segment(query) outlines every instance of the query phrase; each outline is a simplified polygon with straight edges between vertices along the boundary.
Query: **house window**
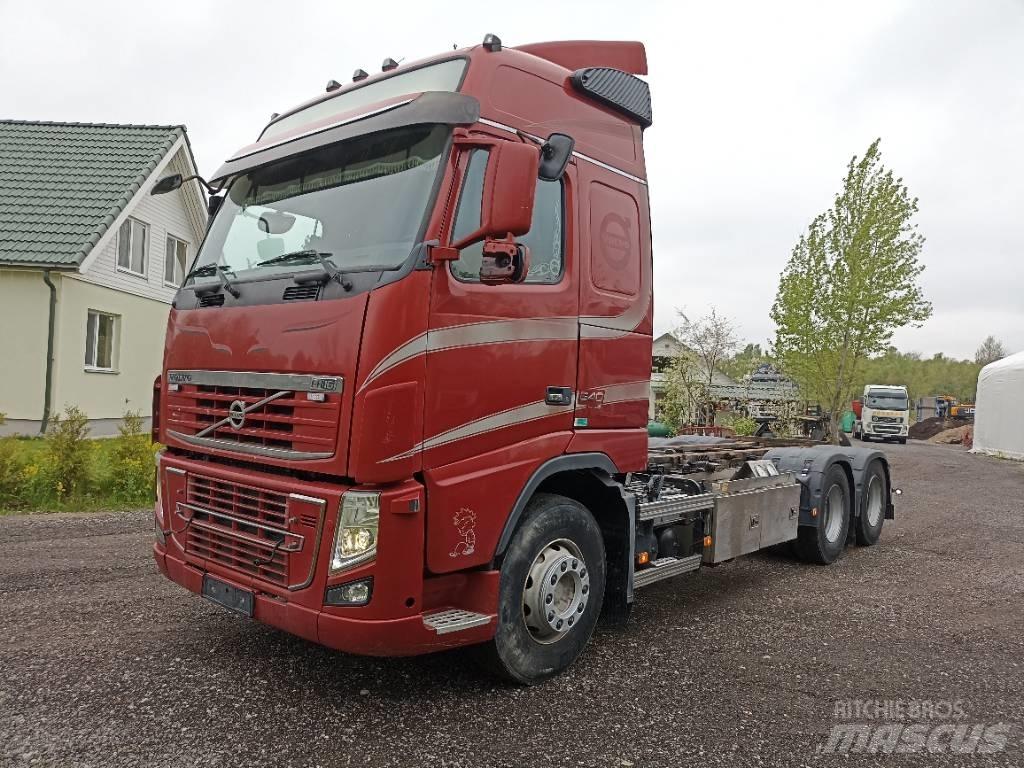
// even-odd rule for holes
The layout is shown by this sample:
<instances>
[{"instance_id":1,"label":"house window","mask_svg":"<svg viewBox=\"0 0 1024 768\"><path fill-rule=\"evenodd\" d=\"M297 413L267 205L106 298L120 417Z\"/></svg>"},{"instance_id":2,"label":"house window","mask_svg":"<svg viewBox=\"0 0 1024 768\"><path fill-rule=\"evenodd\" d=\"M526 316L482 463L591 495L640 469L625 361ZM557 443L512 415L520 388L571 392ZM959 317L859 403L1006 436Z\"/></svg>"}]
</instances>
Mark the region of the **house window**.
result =
<instances>
[{"instance_id":1,"label":"house window","mask_svg":"<svg viewBox=\"0 0 1024 768\"><path fill-rule=\"evenodd\" d=\"M169 235L166 240L165 263L165 283L176 286L180 286L184 279L187 265L187 242Z\"/></svg>"},{"instance_id":2,"label":"house window","mask_svg":"<svg viewBox=\"0 0 1024 768\"><path fill-rule=\"evenodd\" d=\"M147 224L129 217L120 227L117 246L117 265L119 269L141 276L146 275L149 228Z\"/></svg>"},{"instance_id":3,"label":"house window","mask_svg":"<svg viewBox=\"0 0 1024 768\"><path fill-rule=\"evenodd\" d=\"M530 266L524 283L541 284L554 284L560 281L564 266L564 198L562 182L538 180L530 232L517 238L517 242L528 247L530 251ZM454 242L480 228L484 176L489 156L488 150L474 150L470 156L450 241ZM482 241L461 249L459 259L451 262L451 271L458 280L466 282L479 282L479 273L482 256Z\"/></svg>"},{"instance_id":4,"label":"house window","mask_svg":"<svg viewBox=\"0 0 1024 768\"><path fill-rule=\"evenodd\" d=\"M85 353L85 366L87 370L106 371L113 371L115 366L115 339L118 317L113 315L89 309L87 319Z\"/></svg>"}]
</instances>

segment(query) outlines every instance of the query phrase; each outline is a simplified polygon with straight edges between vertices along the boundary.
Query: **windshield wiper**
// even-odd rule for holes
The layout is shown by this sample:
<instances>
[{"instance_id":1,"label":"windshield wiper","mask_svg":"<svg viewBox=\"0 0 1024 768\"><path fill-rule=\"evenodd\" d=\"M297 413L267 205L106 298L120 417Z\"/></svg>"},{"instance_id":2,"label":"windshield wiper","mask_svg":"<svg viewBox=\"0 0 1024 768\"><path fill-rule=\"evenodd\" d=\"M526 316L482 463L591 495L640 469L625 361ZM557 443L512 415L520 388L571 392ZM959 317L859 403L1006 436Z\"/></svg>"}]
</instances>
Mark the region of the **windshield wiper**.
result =
<instances>
[{"instance_id":1,"label":"windshield wiper","mask_svg":"<svg viewBox=\"0 0 1024 768\"><path fill-rule=\"evenodd\" d=\"M257 262L254 266L258 267L277 264L281 264L306 260L310 261L319 259L323 261L322 256L331 257L333 254L328 253L322 254L314 249L305 249L287 253L265 260Z\"/></svg>"},{"instance_id":2,"label":"windshield wiper","mask_svg":"<svg viewBox=\"0 0 1024 768\"><path fill-rule=\"evenodd\" d=\"M195 269L189 274L188 278L199 277L206 277L214 275L218 277L218 287L215 289L211 287L201 288L194 288L195 293L199 295L205 295L213 293L222 288L229 293L236 299L240 297L240 292L233 285L227 276L226 272L234 272L228 265L212 263Z\"/></svg>"},{"instance_id":3,"label":"windshield wiper","mask_svg":"<svg viewBox=\"0 0 1024 768\"><path fill-rule=\"evenodd\" d=\"M302 272L291 277L297 284L318 283L328 282L332 280L337 281L346 292L351 291L353 284L343 274L332 261L333 253L329 252L320 252L313 250L297 251L268 261L274 262L280 259L288 259L297 258L301 255L318 259L322 268L323 272Z\"/></svg>"}]
</instances>

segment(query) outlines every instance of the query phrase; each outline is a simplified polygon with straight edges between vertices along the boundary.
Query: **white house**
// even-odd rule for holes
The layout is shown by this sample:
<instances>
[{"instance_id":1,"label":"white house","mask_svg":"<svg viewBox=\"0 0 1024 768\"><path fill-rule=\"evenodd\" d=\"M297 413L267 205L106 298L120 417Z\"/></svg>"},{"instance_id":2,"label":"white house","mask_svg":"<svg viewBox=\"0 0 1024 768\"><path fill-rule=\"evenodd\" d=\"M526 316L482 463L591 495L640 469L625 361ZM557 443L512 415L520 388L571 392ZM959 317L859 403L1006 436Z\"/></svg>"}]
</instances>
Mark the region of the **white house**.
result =
<instances>
[{"instance_id":1,"label":"white house","mask_svg":"<svg viewBox=\"0 0 1024 768\"><path fill-rule=\"evenodd\" d=\"M0 412L7 416L3 432L37 434L67 405L76 405L89 415L93 435L111 434L127 409L149 416L153 382L160 371L165 327L170 304L202 240L207 222L203 190L194 181L170 194L150 197L149 190L158 178L171 173L194 174L195 165L184 127L0 121L0 322L5 330L0 336Z\"/></svg>"}]
</instances>

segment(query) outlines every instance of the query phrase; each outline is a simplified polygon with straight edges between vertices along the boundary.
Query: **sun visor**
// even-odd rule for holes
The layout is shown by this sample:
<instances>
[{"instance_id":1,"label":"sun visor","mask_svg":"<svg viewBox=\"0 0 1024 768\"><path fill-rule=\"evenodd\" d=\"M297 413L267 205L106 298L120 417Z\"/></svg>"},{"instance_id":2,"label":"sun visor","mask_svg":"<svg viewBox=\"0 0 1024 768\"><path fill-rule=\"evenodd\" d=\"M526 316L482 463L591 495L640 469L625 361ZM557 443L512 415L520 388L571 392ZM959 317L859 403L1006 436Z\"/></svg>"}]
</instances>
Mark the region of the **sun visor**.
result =
<instances>
[{"instance_id":1,"label":"sun visor","mask_svg":"<svg viewBox=\"0 0 1024 768\"><path fill-rule=\"evenodd\" d=\"M221 166L210 180L213 184L272 162L355 137L392 129L422 124L471 125L480 119L480 105L476 98L462 94L446 92L427 92L403 97L385 104L336 117L325 124L315 124L299 128L290 135L277 136L241 149Z\"/></svg>"}]
</instances>

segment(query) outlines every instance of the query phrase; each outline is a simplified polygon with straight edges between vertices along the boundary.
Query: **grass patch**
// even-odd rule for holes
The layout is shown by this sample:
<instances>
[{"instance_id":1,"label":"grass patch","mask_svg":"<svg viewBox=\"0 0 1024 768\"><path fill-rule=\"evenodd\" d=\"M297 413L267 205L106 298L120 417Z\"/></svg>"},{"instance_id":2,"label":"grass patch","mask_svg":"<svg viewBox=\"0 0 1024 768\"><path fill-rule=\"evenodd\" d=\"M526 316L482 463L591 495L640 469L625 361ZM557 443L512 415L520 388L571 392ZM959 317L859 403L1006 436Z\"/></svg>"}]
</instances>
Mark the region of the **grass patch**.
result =
<instances>
[{"instance_id":1,"label":"grass patch","mask_svg":"<svg viewBox=\"0 0 1024 768\"><path fill-rule=\"evenodd\" d=\"M154 497L154 454L159 447L151 442L149 434L143 431L141 415L129 412L125 416L117 438L90 440L85 414L70 406L54 423L46 438L0 437L0 514L32 512L117 510L137 508L151 504Z\"/></svg>"}]
</instances>

